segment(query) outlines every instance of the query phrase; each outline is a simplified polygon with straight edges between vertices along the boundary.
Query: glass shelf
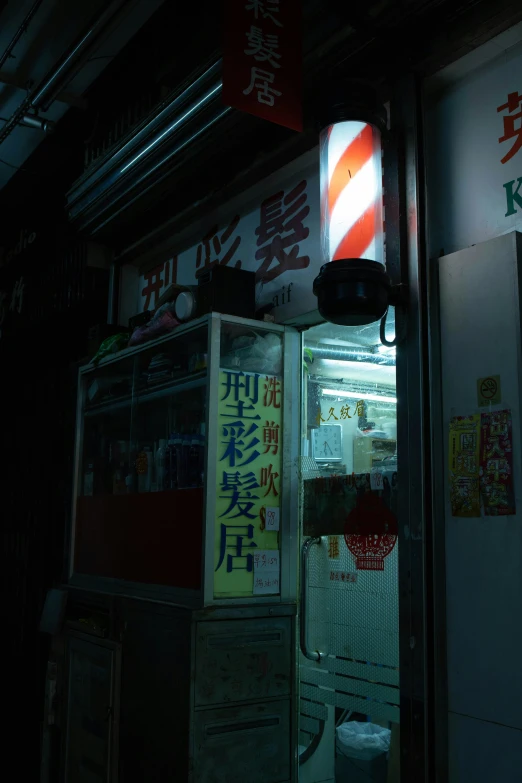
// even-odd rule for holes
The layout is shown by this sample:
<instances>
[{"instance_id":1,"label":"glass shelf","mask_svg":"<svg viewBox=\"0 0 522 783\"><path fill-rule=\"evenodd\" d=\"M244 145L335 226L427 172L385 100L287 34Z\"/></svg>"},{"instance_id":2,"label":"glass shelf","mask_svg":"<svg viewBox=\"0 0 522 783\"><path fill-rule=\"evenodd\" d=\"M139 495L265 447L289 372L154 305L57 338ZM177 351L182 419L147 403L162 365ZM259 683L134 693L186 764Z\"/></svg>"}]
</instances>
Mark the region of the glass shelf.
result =
<instances>
[{"instance_id":1,"label":"glass shelf","mask_svg":"<svg viewBox=\"0 0 522 783\"><path fill-rule=\"evenodd\" d=\"M139 402L151 401L180 392L198 388L206 385L207 381L207 372L201 372L193 375L181 378L170 380L162 384L157 384L152 388L138 389ZM134 398L132 393L110 401L106 401L87 407L84 412L84 416L87 417L109 413L131 405Z\"/></svg>"}]
</instances>

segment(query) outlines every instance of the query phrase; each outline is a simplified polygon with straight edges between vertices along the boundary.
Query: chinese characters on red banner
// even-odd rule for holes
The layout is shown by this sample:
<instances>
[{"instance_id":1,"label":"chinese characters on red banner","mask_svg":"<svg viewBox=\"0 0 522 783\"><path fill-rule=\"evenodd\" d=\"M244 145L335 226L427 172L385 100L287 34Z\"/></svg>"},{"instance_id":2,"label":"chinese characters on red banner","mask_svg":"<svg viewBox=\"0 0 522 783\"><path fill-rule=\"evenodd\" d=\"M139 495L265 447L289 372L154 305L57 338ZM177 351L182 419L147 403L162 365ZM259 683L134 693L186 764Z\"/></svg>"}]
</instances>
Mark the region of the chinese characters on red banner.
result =
<instances>
[{"instance_id":1,"label":"chinese characters on red banner","mask_svg":"<svg viewBox=\"0 0 522 783\"><path fill-rule=\"evenodd\" d=\"M220 370L220 379L218 430L216 528L216 592L223 594L229 591L243 593L253 590L256 551L268 552L275 541L269 537L278 535L265 530L266 507L278 508L281 489L281 444L280 439L282 396L282 382L278 377L247 373L236 370ZM272 576L269 584L262 587L265 592L276 585Z\"/></svg>"},{"instance_id":2,"label":"chinese characters on red banner","mask_svg":"<svg viewBox=\"0 0 522 783\"><path fill-rule=\"evenodd\" d=\"M223 97L224 102L238 109L299 131L302 130L300 2L293 0L226 0L224 19Z\"/></svg>"}]
</instances>

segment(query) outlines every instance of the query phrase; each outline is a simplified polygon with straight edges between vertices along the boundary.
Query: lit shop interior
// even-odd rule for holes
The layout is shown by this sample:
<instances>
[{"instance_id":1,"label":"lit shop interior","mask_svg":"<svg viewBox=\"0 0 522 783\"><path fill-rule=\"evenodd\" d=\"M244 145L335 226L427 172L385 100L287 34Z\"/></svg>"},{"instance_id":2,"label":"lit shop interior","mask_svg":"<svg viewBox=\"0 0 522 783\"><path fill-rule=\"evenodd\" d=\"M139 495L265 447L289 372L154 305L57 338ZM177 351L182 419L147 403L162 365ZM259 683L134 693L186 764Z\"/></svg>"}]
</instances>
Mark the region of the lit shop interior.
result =
<instances>
[{"instance_id":1,"label":"lit shop interior","mask_svg":"<svg viewBox=\"0 0 522 783\"><path fill-rule=\"evenodd\" d=\"M302 567L306 596L301 608L300 701L300 779L305 783L321 780L352 781L373 780L394 783L399 780L399 646L398 545L396 529L376 526L374 521L353 540L365 541L360 554L349 541L347 519L361 497L376 498L395 516L397 484L397 416L395 347L383 346L379 338L379 324L350 328L323 322L303 333L303 400L301 464L302 547L308 560ZM393 337L393 318L389 318L388 329ZM372 748L358 755L358 746ZM369 739L358 735L371 732Z\"/></svg>"},{"instance_id":2,"label":"lit shop interior","mask_svg":"<svg viewBox=\"0 0 522 783\"><path fill-rule=\"evenodd\" d=\"M356 329L324 323L305 332L303 363L304 378L303 457L311 457L325 473L357 474L370 473L372 468L396 466L396 409L395 348L382 346L378 337L379 324L373 324Z\"/></svg>"}]
</instances>

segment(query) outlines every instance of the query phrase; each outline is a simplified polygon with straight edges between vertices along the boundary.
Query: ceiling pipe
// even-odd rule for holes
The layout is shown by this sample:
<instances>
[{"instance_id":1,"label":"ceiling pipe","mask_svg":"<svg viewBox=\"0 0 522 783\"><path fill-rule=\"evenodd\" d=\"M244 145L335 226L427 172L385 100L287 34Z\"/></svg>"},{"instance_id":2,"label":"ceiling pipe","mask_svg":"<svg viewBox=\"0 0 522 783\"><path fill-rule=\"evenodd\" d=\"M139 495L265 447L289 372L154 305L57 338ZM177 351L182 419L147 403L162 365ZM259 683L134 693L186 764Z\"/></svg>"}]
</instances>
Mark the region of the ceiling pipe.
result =
<instances>
[{"instance_id":1,"label":"ceiling pipe","mask_svg":"<svg viewBox=\"0 0 522 783\"><path fill-rule=\"evenodd\" d=\"M44 118L34 114L25 114L22 118L20 122L21 125L39 130L45 133L52 133L55 129L56 123L51 120Z\"/></svg>"},{"instance_id":2,"label":"ceiling pipe","mask_svg":"<svg viewBox=\"0 0 522 783\"><path fill-rule=\"evenodd\" d=\"M78 71L89 59L101 36L111 24L115 23L116 19L129 5L134 4L136 0L115 0L107 6L105 10L90 24L71 49L61 60L52 73L36 91L31 101L31 105L36 109L46 111L54 101L57 95Z\"/></svg>"},{"instance_id":3,"label":"ceiling pipe","mask_svg":"<svg viewBox=\"0 0 522 783\"><path fill-rule=\"evenodd\" d=\"M0 57L0 71L11 55L13 50L21 37L28 29L29 25L41 4L42 4L43 0L36 0L19 27L2 55Z\"/></svg>"},{"instance_id":4,"label":"ceiling pipe","mask_svg":"<svg viewBox=\"0 0 522 783\"><path fill-rule=\"evenodd\" d=\"M32 111L38 112L40 110L47 111L58 95L90 58L100 39L110 26L116 24L120 16L136 0L113 0L95 20L91 22L76 42L47 76L27 97L19 106L0 130L0 145L4 142L18 125L23 122L23 118Z\"/></svg>"}]
</instances>

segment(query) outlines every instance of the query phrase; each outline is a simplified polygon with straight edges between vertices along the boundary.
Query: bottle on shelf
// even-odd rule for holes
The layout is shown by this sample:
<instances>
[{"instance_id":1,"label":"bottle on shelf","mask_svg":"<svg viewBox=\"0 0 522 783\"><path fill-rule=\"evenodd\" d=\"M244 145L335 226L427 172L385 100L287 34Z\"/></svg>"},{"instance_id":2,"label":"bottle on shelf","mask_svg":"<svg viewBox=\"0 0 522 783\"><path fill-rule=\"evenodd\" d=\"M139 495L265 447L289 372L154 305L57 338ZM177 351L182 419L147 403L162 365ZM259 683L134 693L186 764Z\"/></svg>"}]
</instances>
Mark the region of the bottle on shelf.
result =
<instances>
[{"instance_id":1,"label":"bottle on shelf","mask_svg":"<svg viewBox=\"0 0 522 783\"><path fill-rule=\"evenodd\" d=\"M185 488L189 486L189 471L190 453L192 442L192 437L189 433L185 433L182 437L181 452L181 462L178 468L178 488Z\"/></svg>"},{"instance_id":2,"label":"bottle on shelf","mask_svg":"<svg viewBox=\"0 0 522 783\"><path fill-rule=\"evenodd\" d=\"M164 481L165 489L172 490L178 488L179 460L179 453L180 449L179 445L181 441L177 433L171 433L168 440L168 444L166 450L164 475L165 477Z\"/></svg>"},{"instance_id":3,"label":"bottle on shelf","mask_svg":"<svg viewBox=\"0 0 522 783\"><path fill-rule=\"evenodd\" d=\"M200 485L200 454L201 446L199 436L195 433L192 437L189 453L188 468L188 477L187 486L191 487L196 487Z\"/></svg>"},{"instance_id":4,"label":"bottle on shelf","mask_svg":"<svg viewBox=\"0 0 522 783\"><path fill-rule=\"evenodd\" d=\"M153 487L154 471L154 453L151 447L147 446L145 449L147 456L148 463L147 464L147 491L151 492Z\"/></svg>"},{"instance_id":5,"label":"bottle on shelf","mask_svg":"<svg viewBox=\"0 0 522 783\"><path fill-rule=\"evenodd\" d=\"M113 494L118 495L127 494L127 474L125 468L125 464L121 461L114 471L113 484Z\"/></svg>"},{"instance_id":6,"label":"bottle on shelf","mask_svg":"<svg viewBox=\"0 0 522 783\"><path fill-rule=\"evenodd\" d=\"M102 495L111 491L112 487L112 476L109 459L110 458L109 451L110 447L107 439L102 433L98 440L98 444L97 455L94 460L93 464L94 474L94 486L93 491L94 495Z\"/></svg>"},{"instance_id":7,"label":"bottle on shelf","mask_svg":"<svg viewBox=\"0 0 522 783\"><path fill-rule=\"evenodd\" d=\"M111 461L113 462L113 494L120 495L127 493L127 477L129 473L128 464L128 445L126 441L117 441L112 450L113 457Z\"/></svg>"},{"instance_id":8,"label":"bottle on shelf","mask_svg":"<svg viewBox=\"0 0 522 783\"><path fill-rule=\"evenodd\" d=\"M150 446L144 446L142 450L139 454L136 461L136 466L138 474L138 492L150 492L151 488L153 461L152 452Z\"/></svg>"},{"instance_id":9,"label":"bottle on shelf","mask_svg":"<svg viewBox=\"0 0 522 783\"><path fill-rule=\"evenodd\" d=\"M167 439L159 439L159 445L155 454L155 462L156 484L157 491L163 491L166 487L166 469L167 447Z\"/></svg>"}]
</instances>

